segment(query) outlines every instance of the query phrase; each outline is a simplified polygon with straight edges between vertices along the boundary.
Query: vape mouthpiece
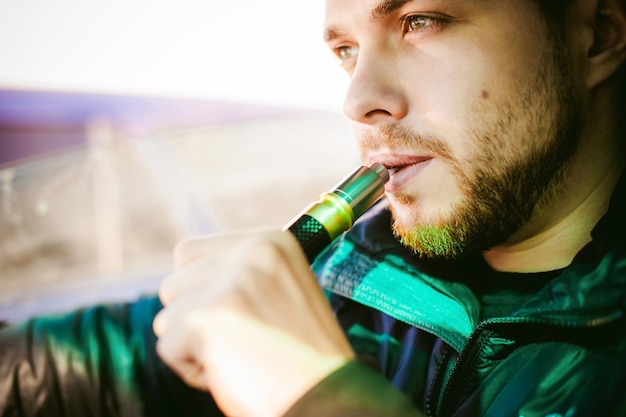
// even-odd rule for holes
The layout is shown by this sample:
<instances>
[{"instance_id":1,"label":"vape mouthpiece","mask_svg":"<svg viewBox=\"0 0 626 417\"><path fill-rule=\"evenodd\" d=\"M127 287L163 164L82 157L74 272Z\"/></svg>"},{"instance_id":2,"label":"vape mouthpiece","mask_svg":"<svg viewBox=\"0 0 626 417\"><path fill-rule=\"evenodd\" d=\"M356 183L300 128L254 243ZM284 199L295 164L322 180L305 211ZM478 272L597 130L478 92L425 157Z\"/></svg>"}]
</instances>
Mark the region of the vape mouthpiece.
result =
<instances>
[{"instance_id":1,"label":"vape mouthpiece","mask_svg":"<svg viewBox=\"0 0 626 417\"><path fill-rule=\"evenodd\" d=\"M307 257L310 262L338 236L352 227L355 221L384 194L384 187L389 178L389 174L385 167L378 163L374 163L368 167L361 166L357 168L330 191L321 195L318 199L308 206L291 222L284 229L292 232L300 243Z\"/></svg>"}]
</instances>

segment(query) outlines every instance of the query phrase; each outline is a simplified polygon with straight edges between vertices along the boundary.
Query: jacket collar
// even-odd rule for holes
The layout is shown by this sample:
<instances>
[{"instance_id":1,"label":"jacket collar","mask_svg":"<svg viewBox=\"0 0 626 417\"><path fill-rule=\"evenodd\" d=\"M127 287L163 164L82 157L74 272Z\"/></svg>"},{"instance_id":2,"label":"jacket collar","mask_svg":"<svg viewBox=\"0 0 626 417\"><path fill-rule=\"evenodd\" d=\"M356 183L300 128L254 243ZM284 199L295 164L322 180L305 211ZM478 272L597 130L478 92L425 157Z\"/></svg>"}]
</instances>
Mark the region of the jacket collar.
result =
<instances>
[{"instance_id":1,"label":"jacket collar","mask_svg":"<svg viewBox=\"0 0 626 417\"><path fill-rule=\"evenodd\" d=\"M458 277L459 267L458 262L441 262L423 261L398 242L391 232L391 216L384 199L362 217L353 228L340 239L313 264L324 288L381 311L395 318L434 333L455 348L460 348L477 323L478 303L472 292ZM625 310L626 258L624 251L624 193L626 181L623 176L614 193L609 210L593 231L593 242L585 247L571 265L516 312L515 316L550 320L570 325L589 323L596 318L620 314Z\"/></svg>"}]
</instances>

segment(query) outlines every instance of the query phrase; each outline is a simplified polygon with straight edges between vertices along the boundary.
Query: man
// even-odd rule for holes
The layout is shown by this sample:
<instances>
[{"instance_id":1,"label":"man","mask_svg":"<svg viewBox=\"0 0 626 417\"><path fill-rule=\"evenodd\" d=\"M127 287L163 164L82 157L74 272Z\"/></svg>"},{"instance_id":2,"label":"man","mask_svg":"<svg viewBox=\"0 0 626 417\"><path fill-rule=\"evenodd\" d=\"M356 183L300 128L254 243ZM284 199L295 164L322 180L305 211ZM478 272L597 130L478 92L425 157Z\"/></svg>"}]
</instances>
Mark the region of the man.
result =
<instances>
[{"instance_id":1,"label":"man","mask_svg":"<svg viewBox=\"0 0 626 417\"><path fill-rule=\"evenodd\" d=\"M623 118L626 75L626 3L621 0L326 0L325 40L351 78L344 111L353 120L363 163L384 163L391 175L385 198L317 259L312 271L296 241L288 232L268 230L191 239L176 247L176 272L165 280L159 294L165 307L153 321L159 355L196 392L185 387L156 358L146 324L159 307L154 300L90 310L63 318L31 321L28 328L8 328L0 339L3 415L65 415L95 413L102 415L217 415L210 398L229 416L571 416L626 415L626 325L626 256L623 240L624 183L619 183L625 163Z\"/></svg>"},{"instance_id":2,"label":"man","mask_svg":"<svg viewBox=\"0 0 626 417\"><path fill-rule=\"evenodd\" d=\"M623 188L615 194L611 212L601 223L624 167L626 135L620 118L625 112L626 6L621 0L522 1L518 0L327 0L325 39L351 78L344 111L354 121L363 163L381 162L391 171L385 201L314 264L339 322L335 321L294 239L284 232L201 238L182 244L177 251L178 272L164 282L160 295L166 307L154 321L161 355L190 385L210 390L226 414L239 416L366 415L435 415L554 416L626 415L623 386L626 379L625 330L626 268L622 235ZM415 410L384 381L356 360L367 361L414 402Z\"/></svg>"}]
</instances>

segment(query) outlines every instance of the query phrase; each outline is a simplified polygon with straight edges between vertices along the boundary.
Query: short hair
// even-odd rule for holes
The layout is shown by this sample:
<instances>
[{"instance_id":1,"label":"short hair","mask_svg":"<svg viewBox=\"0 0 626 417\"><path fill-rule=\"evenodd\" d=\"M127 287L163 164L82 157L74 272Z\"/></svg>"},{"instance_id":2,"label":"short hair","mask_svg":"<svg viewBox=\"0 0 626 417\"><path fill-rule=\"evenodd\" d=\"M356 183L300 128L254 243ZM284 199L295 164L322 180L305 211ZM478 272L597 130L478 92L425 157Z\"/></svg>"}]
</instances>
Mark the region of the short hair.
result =
<instances>
[{"instance_id":1,"label":"short hair","mask_svg":"<svg viewBox=\"0 0 626 417\"><path fill-rule=\"evenodd\" d=\"M533 0L538 6L543 14L548 27L549 33L557 43L565 39L566 35L565 33L566 29L565 25L568 12L568 8L575 0ZM617 80L618 84L626 87L626 63L622 63L620 67L612 77ZM624 117L626 117L626 94L622 93L621 106ZM620 5L626 14L626 0L621 0Z\"/></svg>"},{"instance_id":2,"label":"short hair","mask_svg":"<svg viewBox=\"0 0 626 417\"><path fill-rule=\"evenodd\" d=\"M534 0L538 5L541 10L549 23L557 23L563 25L565 20L566 12L565 14L566 9L570 4L573 0Z\"/></svg>"}]
</instances>

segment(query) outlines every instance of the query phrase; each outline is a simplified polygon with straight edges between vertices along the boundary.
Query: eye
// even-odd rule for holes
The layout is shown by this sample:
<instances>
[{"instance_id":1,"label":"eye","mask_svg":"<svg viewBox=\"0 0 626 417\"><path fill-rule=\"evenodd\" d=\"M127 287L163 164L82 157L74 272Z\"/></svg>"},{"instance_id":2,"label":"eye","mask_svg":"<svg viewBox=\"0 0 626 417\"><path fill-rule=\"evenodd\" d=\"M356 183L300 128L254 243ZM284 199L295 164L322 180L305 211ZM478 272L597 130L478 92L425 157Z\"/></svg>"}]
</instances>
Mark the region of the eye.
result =
<instances>
[{"instance_id":1,"label":"eye","mask_svg":"<svg viewBox=\"0 0 626 417\"><path fill-rule=\"evenodd\" d=\"M439 22L438 20L432 17L421 15L409 15L403 19L403 25L406 32L410 32L423 30Z\"/></svg>"},{"instance_id":2,"label":"eye","mask_svg":"<svg viewBox=\"0 0 626 417\"><path fill-rule=\"evenodd\" d=\"M339 59L343 62L344 62L354 57L358 54L358 50L354 47L352 46L340 46L334 49L335 53Z\"/></svg>"}]
</instances>

